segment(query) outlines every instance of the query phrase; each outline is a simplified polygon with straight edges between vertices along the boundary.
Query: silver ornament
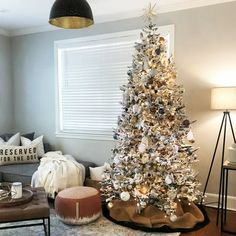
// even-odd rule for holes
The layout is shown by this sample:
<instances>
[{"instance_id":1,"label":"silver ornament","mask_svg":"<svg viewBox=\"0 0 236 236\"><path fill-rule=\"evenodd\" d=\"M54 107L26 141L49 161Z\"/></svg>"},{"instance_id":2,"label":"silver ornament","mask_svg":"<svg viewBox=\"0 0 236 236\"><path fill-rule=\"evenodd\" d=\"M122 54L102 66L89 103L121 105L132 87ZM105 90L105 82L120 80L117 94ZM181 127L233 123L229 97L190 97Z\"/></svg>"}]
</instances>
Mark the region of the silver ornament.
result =
<instances>
[{"instance_id":1,"label":"silver ornament","mask_svg":"<svg viewBox=\"0 0 236 236\"><path fill-rule=\"evenodd\" d=\"M172 179L170 175L167 175L165 179L165 183L168 185L170 185L172 183Z\"/></svg>"},{"instance_id":2,"label":"silver ornament","mask_svg":"<svg viewBox=\"0 0 236 236\"><path fill-rule=\"evenodd\" d=\"M125 192L121 192L120 195L120 197L122 201L128 201L130 199L130 195L129 192L123 191Z\"/></svg>"},{"instance_id":3,"label":"silver ornament","mask_svg":"<svg viewBox=\"0 0 236 236\"><path fill-rule=\"evenodd\" d=\"M177 220L177 216L174 214L173 213L170 217L170 221L175 222Z\"/></svg>"}]
</instances>

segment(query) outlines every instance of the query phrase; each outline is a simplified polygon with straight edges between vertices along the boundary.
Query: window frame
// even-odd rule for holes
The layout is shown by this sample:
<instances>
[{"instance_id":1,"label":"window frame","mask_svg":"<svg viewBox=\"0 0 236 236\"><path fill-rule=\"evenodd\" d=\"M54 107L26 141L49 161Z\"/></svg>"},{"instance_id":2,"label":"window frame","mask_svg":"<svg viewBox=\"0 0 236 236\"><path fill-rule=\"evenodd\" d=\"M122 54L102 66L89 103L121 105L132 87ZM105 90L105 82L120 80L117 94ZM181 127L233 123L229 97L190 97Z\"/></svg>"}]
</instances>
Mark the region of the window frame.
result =
<instances>
[{"instance_id":1,"label":"window frame","mask_svg":"<svg viewBox=\"0 0 236 236\"><path fill-rule=\"evenodd\" d=\"M113 140L112 132L110 136L102 134L98 134L72 133L64 132L61 123L62 117L61 110L62 112L61 93L61 70L62 70L59 66L61 62L59 57L61 50L75 47L78 45L86 45L84 46L94 45L94 43L99 42L103 40L116 40L118 43L120 38L125 39L125 38L129 41L133 40L133 44L134 43L139 40L139 35L141 31L139 28L134 30L124 31L112 33L96 35L78 38L70 39L55 41L54 44L54 50L55 72L55 83L56 93L55 100L56 110L55 115L56 113L56 129L55 136L61 138L73 138L99 140ZM168 56L174 56L174 25L167 25L165 26L158 26L158 32L163 36L168 37L168 46L167 44L168 52ZM122 97L121 95L120 101L122 101ZM111 131L115 127L111 127ZM130 61L131 66L132 61ZM125 69L128 71L128 68ZM133 50L134 53L134 47Z\"/></svg>"}]
</instances>

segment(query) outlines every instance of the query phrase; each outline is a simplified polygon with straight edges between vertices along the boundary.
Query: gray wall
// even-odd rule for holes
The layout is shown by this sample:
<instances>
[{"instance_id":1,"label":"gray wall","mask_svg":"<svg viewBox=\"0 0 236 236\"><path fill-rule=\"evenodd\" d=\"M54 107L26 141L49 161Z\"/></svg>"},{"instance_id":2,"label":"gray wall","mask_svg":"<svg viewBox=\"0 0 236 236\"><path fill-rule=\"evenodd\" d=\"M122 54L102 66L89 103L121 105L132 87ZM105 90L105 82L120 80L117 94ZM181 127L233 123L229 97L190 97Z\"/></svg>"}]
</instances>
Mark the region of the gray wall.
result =
<instances>
[{"instance_id":1,"label":"gray wall","mask_svg":"<svg viewBox=\"0 0 236 236\"><path fill-rule=\"evenodd\" d=\"M200 146L198 168L200 172L199 177L203 183L206 177L222 116L222 112L210 111L210 88L218 86L225 86L228 79L236 76L236 33L235 29L236 15L236 2L162 14L158 16L158 25L175 24L175 57L180 81L186 87L186 105L190 118L198 120L193 129L196 140L196 146ZM16 37L12 38L13 66L15 117L16 129L23 132L36 131L37 135L44 134L46 139L58 149L71 154L80 159L93 161L100 165L112 155L110 150L113 146L113 142L75 139L64 139L55 137L55 87L53 42L57 40L134 29L140 29L143 25L141 19L131 19L103 24L96 24L91 28L80 30L64 30ZM210 183L209 192L217 192L219 172L220 155L216 157L216 163ZM227 82L227 85L236 86L236 80ZM232 120L236 125L235 113Z\"/></svg>"},{"instance_id":2,"label":"gray wall","mask_svg":"<svg viewBox=\"0 0 236 236\"><path fill-rule=\"evenodd\" d=\"M13 94L12 88L11 67L11 46L9 37L4 36L0 35L0 134L7 132L11 132L13 129Z\"/></svg>"}]
</instances>

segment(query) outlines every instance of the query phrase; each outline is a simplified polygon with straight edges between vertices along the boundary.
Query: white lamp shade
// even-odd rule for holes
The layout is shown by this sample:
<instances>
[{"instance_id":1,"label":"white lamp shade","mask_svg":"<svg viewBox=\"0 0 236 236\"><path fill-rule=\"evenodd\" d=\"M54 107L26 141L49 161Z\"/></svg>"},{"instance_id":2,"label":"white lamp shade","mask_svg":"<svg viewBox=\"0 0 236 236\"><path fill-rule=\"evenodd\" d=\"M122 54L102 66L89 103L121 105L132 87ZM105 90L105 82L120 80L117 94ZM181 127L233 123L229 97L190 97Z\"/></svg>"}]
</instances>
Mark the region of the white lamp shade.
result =
<instances>
[{"instance_id":1,"label":"white lamp shade","mask_svg":"<svg viewBox=\"0 0 236 236\"><path fill-rule=\"evenodd\" d=\"M213 88L211 91L211 107L212 109L227 110L231 110L236 109L236 87L227 87L225 88Z\"/></svg>"}]
</instances>

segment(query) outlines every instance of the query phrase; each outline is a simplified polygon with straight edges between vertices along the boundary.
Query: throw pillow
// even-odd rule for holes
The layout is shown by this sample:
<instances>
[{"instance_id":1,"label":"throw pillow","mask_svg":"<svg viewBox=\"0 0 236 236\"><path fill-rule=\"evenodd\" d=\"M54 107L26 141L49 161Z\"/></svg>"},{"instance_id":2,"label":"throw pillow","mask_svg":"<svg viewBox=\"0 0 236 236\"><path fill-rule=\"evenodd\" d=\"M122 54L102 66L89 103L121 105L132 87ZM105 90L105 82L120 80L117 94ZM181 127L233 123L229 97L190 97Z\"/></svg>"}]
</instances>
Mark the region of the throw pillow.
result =
<instances>
[{"instance_id":1,"label":"throw pillow","mask_svg":"<svg viewBox=\"0 0 236 236\"><path fill-rule=\"evenodd\" d=\"M103 175L105 170L111 170L111 167L109 163L105 162L103 166L95 167L89 167L90 176L91 180L98 181L102 181L103 179Z\"/></svg>"},{"instance_id":2,"label":"throw pillow","mask_svg":"<svg viewBox=\"0 0 236 236\"><path fill-rule=\"evenodd\" d=\"M37 153L39 158L43 156L45 152L44 149L43 140L43 136L44 135L40 136L32 141L31 140L24 137L21 137L21 142L22 146L26 146L33 145L37 147Z\"/></svg>"},{"instance_id":3,"label":"throw pillow","mask_svg":"<svg viewBox=\"0 0 236 236\"><path fill-rule=\"evenodd\" d=\"M8 141L4 141L4 139L0 137L0 145L13 146L19 146L20 144L20 133L17 133L11 137Z\"/></svg>"},{"instance_id":4,"label":"throw pillow","mask_svg":"<svg viewBox=\"0 0 236 236\"><path fill-rule=\"evenodd\" d=\"M0 135L0 137L5 141L7 141L13 136L15 135L12 133L7 133ZM20 136L22 136L27 138L31 140L35 139L34 138L34 132L30 133L27 133Z\"/></svg>"},{"instance_id":5,"label":"throw pillow","mask_svg":"<svg viewBox=\"0 0 236 236\"><path fill-rule=\"evenodd\" d=\"M27 138L31 140L34 140L34 136L35 132L30 132L32 133L27 133L20 136Z\"/></svg>"},{"instance_id":6,"label":"throw pillow","mask_svg":"<svg viewBox=\"0 0 236 236\"><path fill-rule=\"evenodd\" d=\"M27 163L34 163L40 161L38 160L37 151L37 147L33 145L27 146L28 147L18 146L11 146L1 145L0 148L0 165L18 164Z\"/></svg>"},{"instance_id":7,"label":"throw pillow","mask_svg":"<svg viewBox=\"0 0 236 236\"><path fill-rule=\"evenodd\" d=\"M101 181L102 181L102 176L104 172L105 167L104 166L100 166L98 167L89 167L90 173L90 177L92 180Z\"/></svg>"}]
</instances>

